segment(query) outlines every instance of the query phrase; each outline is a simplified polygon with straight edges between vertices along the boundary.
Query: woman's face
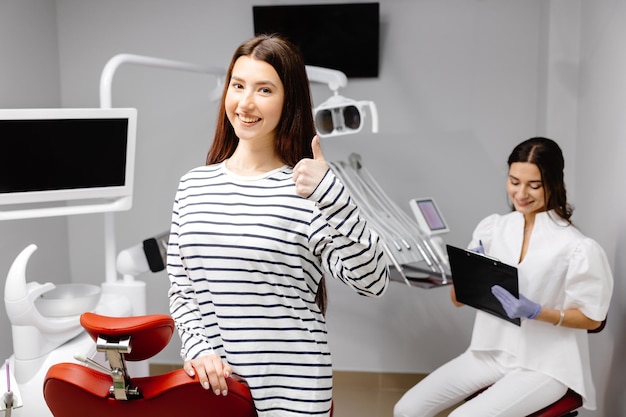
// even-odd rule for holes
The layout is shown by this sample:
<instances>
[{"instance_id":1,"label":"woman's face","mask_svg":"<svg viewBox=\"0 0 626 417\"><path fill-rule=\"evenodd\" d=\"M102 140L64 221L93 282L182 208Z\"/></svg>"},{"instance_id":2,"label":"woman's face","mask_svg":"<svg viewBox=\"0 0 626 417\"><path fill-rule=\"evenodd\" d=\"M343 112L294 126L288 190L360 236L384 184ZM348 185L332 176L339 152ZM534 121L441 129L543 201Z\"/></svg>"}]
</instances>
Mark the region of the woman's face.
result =
<instances>
[{"instance_id":1,"label":"woman's face","mask_svg":"<svg viewBox=\"0 0 626 417\"><path fill-rule=\"evenodd\" d=\"M524 215L537 213L546 210L546 202L545 189L543 184L540 170L534 163L524 162L515 162L510 165L507 186L507 191L510 199L516 211L523 213Z\"/></svg>"},{"instance_id":2,"label":"woman's face","mask_svg":"<svg viewBox=\"0 0 626 417\"><path fill-rule=\"evenodd\" d=\"M243 56L238 58L233 67L230 83L226 94L225 101L226 114L235 131L235 133L240 140L264 140L273 142L276 128L281 116L284 99L284 88L281 80L274 68L268 63L247 56Z\"/></svg>"}]
</instances>

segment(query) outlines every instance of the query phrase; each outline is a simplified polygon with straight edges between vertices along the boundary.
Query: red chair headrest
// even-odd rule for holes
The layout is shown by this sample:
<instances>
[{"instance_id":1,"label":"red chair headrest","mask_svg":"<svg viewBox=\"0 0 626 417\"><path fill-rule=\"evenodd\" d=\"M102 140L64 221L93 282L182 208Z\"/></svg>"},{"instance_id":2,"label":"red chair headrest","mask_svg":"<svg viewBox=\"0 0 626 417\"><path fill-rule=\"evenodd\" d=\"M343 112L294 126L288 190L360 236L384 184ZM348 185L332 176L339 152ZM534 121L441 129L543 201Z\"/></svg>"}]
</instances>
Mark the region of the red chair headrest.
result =
<instances>
[{"instance_id":1,"label":"red chair headrest","mask_svg":"<svg viewBox=\"0 0 626 417\"><path fill-rule=\"evenodd\" d=\"M108 339L116 339L131 336L131 352L125 355L125 359L131 361L139 361L147 359L157 354L169 343L175 328L174 322L170 316L161 314L125 317L109 317L87 312L81 315L80 323L95 342L98 336Z\"/></svg>"}]
</instances>

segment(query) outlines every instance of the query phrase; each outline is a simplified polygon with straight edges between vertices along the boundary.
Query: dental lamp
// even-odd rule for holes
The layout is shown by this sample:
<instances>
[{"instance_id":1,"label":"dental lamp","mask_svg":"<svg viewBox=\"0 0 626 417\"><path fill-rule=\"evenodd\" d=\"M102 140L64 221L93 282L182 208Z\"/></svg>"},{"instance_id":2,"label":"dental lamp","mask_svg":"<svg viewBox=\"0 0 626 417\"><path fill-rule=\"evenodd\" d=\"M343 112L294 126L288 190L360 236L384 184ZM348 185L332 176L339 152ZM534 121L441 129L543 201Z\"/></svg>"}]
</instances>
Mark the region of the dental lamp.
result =
<instances>
[{"instance_id":1,"label":"dental lamp","mask_svg":"<svg viewBox=\"0 0 626 417\"><path fill-rule=\"evenodd\" d=\"M343 72L326 68L311 66L306 66L307 74L310 82L326 83L333 94L331 97L313 109L315 125L318 133L321 137L332 137L359 133L363 128L365 117L365 107L368 107L372 118L372 133L378 133L378 118L377 109L373 101L358 101L341 96L338 92L338 89L347 85L347 77Z\"/></svg>"}]
</instances>

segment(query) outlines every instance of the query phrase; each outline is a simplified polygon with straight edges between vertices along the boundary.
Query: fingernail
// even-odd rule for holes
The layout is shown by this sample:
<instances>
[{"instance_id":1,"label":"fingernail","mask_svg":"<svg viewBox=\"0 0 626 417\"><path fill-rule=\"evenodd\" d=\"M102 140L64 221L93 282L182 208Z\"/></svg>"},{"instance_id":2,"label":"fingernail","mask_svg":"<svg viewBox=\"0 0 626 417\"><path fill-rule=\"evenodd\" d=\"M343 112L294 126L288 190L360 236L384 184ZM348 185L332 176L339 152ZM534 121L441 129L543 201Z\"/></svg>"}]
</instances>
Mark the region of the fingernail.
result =
<instances>
[{"instance_id":1,"label":"fingernail","mask_svg":"<svg viewBox=\"0 0 626 417\"><path fill-rule=\"evenodd\" d=\"M229 372L227 370L224 374L225 378L229 378L230 376Z\"/></svg>"},{"instance_id":2,"label":"fingernail","mask_svg":"<svg viewBox=\"0 0 626 417\"><path fill-rule=\"evenodd\" d=\"M203 385L204 389L209 389L210 387L209 383L208 382L204 382Z\"/></svg>"},{"instance_id":3,"label":"fingernail","mask_svg":"<svg viewBox=\"0 0 626 417\"><path fill-rule=\"evenodd\" d=\"M222 395L225 396L227 396L228 391L227 390L223 390L225 391L222 391Z\"/></svg>"},{"instance_id":4,"label":"fingernail","mask_svg":"<svg viewBox=\"0 0 626 417\"><path fill-rule=\"evenodd\" d=\"M217 389L214 391L215 395L218 395L219 397L220 393L220 391L221 390Z\"/></svg>"}]
</instances>

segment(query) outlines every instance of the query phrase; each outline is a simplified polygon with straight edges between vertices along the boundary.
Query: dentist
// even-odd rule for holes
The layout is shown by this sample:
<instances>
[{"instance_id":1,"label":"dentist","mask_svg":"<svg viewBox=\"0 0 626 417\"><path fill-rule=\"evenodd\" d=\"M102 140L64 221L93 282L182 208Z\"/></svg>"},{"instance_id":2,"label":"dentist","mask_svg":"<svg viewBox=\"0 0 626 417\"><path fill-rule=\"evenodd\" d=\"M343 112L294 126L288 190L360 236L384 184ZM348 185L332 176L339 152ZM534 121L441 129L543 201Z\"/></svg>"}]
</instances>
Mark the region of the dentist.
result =
<instances>
[{"instance_id":1,"label":"dentist","mask_svg":"<svg viewBox=\"0 0 626 417\"><path fill-rule=\"evenodd\" d=\"M612 273L604 251L596 242L579 231L570 220L573 210L567 202L563 171L564 161L560 147L553 140L538 137L526 140L515 147L508 159L507 192L513 209L510 213L489 215L477 225L469 248L475 248L482 244L486 254L516 267L518 271L520 297L516 298L501 287L493 286L492 291L510 317L523 318L520 327L481 311L477 311L470 346L464 353L437 369L406 393L395 406L394 417L429 417L462 402L450 415L456 417L495 416L524 417L549 405L561 398L569 388L580 394L585 408L595 409L595 391L591 374L587 331L598 328L606 317L613 288ZM490 388L468 401L463 400L486 387ZM459 305L453 287L451 293L453 303Z\"/></svg>"}]
</instances>

